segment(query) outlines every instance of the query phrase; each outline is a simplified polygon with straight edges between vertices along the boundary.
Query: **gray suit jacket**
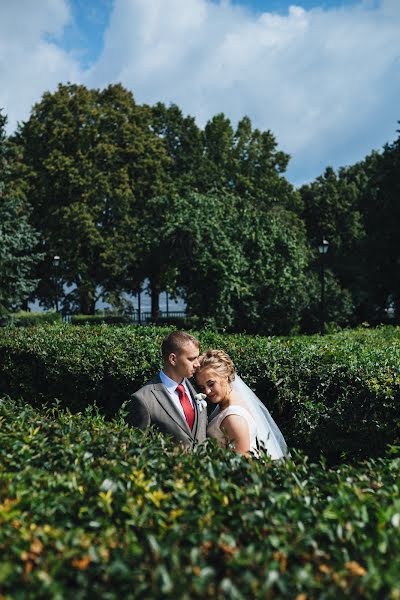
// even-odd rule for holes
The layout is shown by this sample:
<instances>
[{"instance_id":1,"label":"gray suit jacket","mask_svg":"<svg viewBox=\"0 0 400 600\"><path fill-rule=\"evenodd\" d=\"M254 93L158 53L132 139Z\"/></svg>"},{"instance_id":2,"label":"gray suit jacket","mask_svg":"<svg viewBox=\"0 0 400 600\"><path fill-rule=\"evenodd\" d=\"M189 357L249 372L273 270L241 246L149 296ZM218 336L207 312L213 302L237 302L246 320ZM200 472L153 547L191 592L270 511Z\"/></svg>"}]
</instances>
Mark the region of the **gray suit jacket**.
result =
<instances>
[{"instance_id":1,"label":"gray suit jacket","mask_svg":"<svg viewBox=\"0 0 400 600\"><path fill-rule=\"evenodd\" d=\"M126 419L129 424L144 430L154 425L159 431L173 436L175 440L189 447L193 447L198 443L203 442L206 438L207 416L206 408L200 412L194 399L195 391L193 387L186 378L185 382L193 399L195 418L192 431L191 431L185 418L174 404L158 375L133 394L126 406L128 412Z\"/></svg>"}]
</instances>

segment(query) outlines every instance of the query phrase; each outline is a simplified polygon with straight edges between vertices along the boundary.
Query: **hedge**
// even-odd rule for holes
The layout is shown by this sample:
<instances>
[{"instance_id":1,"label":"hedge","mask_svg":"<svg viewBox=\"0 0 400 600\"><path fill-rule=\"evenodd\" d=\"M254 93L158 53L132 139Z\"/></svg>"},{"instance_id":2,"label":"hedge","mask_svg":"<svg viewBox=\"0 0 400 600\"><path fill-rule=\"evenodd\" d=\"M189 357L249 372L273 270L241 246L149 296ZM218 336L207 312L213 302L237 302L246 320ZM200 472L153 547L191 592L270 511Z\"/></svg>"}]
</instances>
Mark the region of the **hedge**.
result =
<instances>
[{"instance_id":1,"label":"hedge","mask_svg":"<svg viewBox=\"0 0 400 600\"><path fill-rule=\"evenodd\" d=\"M290 447L298 447L315 456L322 451L332 459L379 455L388 443L397 444L400 439L400 328L386 327L380 329L347 331L333 335L290 338L272 338L217 334L211 331L197 332L203 349L210 346L226 349L235 361L238 371L266 404L282 429ZM108 415L115 414L125 400L160 368L160 343L171 328L90 326L75 328L66 324L22 330L9 328L0 331L0 391L15 398L21 397L37 406L56 401L76 412L95 402Z\"/></svg>"},{"instance_id":2,"label":"hedge","mask_svg":"<svg viewBox=\"0 0 400 600\"><path fill-rule=\"evenodd\" d=\"M33 326L48 323L46 324L61 322L62 318L60 313L53 311L42 312L21 311L7 314L0 317L0 326L14 326L18 327Z\"/></svg>"},{"instance_id":3,"label":"hedge","mask_svg":"<svg viewBox=\"0 0 400 600\"><path fill-rule=\"evenodd\" d=\"M72 325L97 325L102 324L117 325L125 325L132 324L132 317L128 315L117 315L113 314L109 315L106 314L102 315L73 315L70 321Z\"/></svg>"},{"instance_id":4,"label":"hedge","mask_svg":"<svg viewBox=\"0 0 400 600\"><path fill-rule=\"evenodd\" d=\"M191 453L180 451L159 434L145 434L124 425L120 418L107 422L94 411L85 415L57 411L38 411L20 401L0 400L0 595L14 600L103 598L108 600L124 598L206 599L291 598L303 599L378 598L400 598L400 525L399 448L386 457L332 469L297 454L282 466L262 459L246 459L232 451L220 449L211 441Z\"/></svg>"}]
</instances>

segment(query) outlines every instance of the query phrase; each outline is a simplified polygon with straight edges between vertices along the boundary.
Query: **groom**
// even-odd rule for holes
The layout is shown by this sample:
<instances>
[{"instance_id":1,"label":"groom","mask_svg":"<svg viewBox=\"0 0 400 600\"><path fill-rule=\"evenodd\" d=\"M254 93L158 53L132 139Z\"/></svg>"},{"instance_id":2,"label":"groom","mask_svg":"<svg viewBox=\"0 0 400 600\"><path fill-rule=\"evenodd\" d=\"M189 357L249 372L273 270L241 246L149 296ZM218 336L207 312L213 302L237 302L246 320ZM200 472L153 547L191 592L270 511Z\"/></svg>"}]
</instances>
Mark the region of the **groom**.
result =
<instances>
[{"instance_id":1,"label":"groom","mask_svg":"<svg viewBox=\"0 0 400 600\"><path fill-rule=\"evenodd\" d=\"M176 331L169 334L162 342L162 354L163 368L153 379L136 392L132 396L126 407L128 412L126 419L129 424L144 430L154 425L159 431L173 436L176 441L182 443L186 446L192 448L198 443L204 441L206 437L207 415L206 409L200 411L195 398L195 391L187 378L192 377L199 364L199 343L196 338L183 331Z\"/></svg>"}]
</instances>

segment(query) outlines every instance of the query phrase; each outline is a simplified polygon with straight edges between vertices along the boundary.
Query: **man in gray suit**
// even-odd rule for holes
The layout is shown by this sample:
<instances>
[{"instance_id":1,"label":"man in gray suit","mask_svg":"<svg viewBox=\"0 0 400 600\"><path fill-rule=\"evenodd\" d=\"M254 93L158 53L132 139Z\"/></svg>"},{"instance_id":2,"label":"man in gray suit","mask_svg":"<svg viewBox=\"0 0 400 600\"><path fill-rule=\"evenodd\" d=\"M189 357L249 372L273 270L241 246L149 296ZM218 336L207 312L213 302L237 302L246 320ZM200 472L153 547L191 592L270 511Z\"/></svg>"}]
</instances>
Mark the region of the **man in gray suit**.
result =
<instances>
[{"instance_id":1,"label":"man in gray suit","mask_svg":"<svg viewBox=\"0 0 400 600\"><path fill-rule=\"evenodd\" d=\"M173 436L176 441L192 448L198 443L206 439L207 410L199 408L195 398L196 391L187 379L192 377L199 365L199 343L197 339L182 330L170 333L163 341L162 350L163 368L154 378L135 393L127 404L128 413L126 419L129 424L145 430L151 426L156 427L159 431Z\"/></svg>"}]
</instances>

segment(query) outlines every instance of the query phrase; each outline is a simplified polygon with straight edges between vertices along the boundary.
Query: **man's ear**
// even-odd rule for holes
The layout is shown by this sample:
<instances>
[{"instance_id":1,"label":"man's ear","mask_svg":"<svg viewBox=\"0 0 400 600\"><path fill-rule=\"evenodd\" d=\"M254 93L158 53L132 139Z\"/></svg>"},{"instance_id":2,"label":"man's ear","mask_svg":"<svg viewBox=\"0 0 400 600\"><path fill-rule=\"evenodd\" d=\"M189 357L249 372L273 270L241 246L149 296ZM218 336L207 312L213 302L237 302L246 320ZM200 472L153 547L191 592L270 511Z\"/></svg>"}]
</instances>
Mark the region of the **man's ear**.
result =
<instances>
[{"instance_id":1,"label":"man's ear","mask_svg":"<svg viewBox=\"0 0 400 600\"><path fill-rule=\"evenodd\" d=\"M176 354L174 353L170 353L168 359L169 359L169 363L173 366L177 365L176 364Z\"/></svg>"}]
</instances>

